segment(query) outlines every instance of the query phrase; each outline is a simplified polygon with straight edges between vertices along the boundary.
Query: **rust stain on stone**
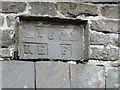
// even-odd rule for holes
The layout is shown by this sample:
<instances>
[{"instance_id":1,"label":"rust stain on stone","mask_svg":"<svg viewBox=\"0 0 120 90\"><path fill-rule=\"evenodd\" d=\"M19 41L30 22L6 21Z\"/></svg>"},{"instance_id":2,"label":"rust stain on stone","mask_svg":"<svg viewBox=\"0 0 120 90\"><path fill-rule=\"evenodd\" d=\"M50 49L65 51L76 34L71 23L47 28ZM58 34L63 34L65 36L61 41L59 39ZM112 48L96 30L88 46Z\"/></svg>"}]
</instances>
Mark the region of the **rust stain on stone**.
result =
<instances>
[{"instance_id":1,"label":"rust stain on stone","mask_svg":"<svg viewBox=\"0 0 120 90\"><path fill-rule=\"evenodd\" d=\"M22 31L25 30L26 27L24 26L22 27L21 28L20 30Z\"/></svg>"}]
</instances>

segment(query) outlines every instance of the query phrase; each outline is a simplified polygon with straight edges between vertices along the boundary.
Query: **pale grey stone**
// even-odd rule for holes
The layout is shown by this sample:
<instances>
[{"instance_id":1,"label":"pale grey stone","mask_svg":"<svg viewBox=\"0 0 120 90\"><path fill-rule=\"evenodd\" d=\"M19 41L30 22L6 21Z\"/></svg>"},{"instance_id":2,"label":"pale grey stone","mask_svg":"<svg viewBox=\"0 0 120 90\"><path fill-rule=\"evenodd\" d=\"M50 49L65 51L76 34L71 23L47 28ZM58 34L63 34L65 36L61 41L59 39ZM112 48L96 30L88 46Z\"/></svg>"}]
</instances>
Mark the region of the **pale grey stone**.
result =
<instances>
[{"instance_id":1,"label":"pale grey stone","mask_svg":"<svg viewBox=\"0 0 120 90\"><path fill-rule=\"evenodd\" d=\"M69 64L65 64L58 62L36 62L36 88L70 88L69 73Z\"/></svg>"},{"instance_id":2,"label":"pale grey stone","mask_svg":"<svg viewBox=\"0 0 120 90\"><path fill-rule=\"evenodd\" d=\"M110 44L114 45L118 47L120 47L120 45L119 34L109 34L110 40Z\"/></svg>"},{"instance_id":3,"label":"pale grey stone","mask_svg":"<svg viewBox=\"0 0 120 90\"><path fill-rule=\"evenodd\" d=\"M108 70L106 78L106 88L118 88L118 68L112 68Z\"/></svg>"},{"instance_id":4,"label":"pale grey stone","mask_svg":"<svg viewBox=\"0 0 120 90\"><path fill-rule=\"evenodd\" d=\"M24 2L2 2L2 12L5 13L21 13L25 11L26 7L26 3Z\"/></svg>"},{"instance_id":5,"label":"pale grey stone","mask_svg":"<svg viewBox=\"0 0 120 90\"><path fill-rule=\"evenodd\" d=\"M89 65L90 64L86 65L79 64L77 65L70 65L71 77L71 88L105 88L105 72L104 67L99 66Z\"/></svg>"},{"instance_id":6,"label":"pale grey stone","mask_svg":"<svg viewBox=\"0 0 120 90\"><path fill-rule=\"evenodd\" d=\"M0 50L2 51L2 55L0 56L4 57L8 57L9 59L10 55L10 51L9 48L1 48Z\"/></svg>"},{"instance_id":7,"label":"pale grey stone","mask_svg":"<svg viewBox=\"0 0 120 90\"><path fill-rule=\"evenodd\" d=\"M0 14L2 11L2 2L0 0Z\"/></svg>"},{"instance_id":8,"label":"pale grey stone","mask_svg":"<svg viewBox=\"0 0 120 90\"><path fill-rule=\"evenodd\" d=\"M13 42L11 36L13 34L13 30L3 30L2 33L2 46L5 47L10 47L8 46L13 45Z\"/></svg>"},{"instance_id":9,"label":"pale grey stone","mask_svg":"<svg viewBox=\"0 0 120 90\"><path fill-rule=\"evenodd\" d=\"M112 60L113 61L118 60L119 56L118 58L118 47L112 47L106 46L108 47L100 46L90 46L90 52L89 56L91 59L102 60Z\"/></svg>"},{"instance_id":10,"label":"pale grey stone","mask_svg":"<svg viewBox=\"0 0 120 90\"><path fill-rule=\"evenodd\" d=\"M2 64L2 88L35 88L34 81L35 81L34 76L35 78L34 66L34 62L17 61L16 61L3 61Z\"/></svg>"},{"instance_id":11,"label":"pale grey stone","mask_svg":"<svg viewBox=\"0 0 120 90\"><path fill-rule=\"evenodd\" d=\"M101 13L104 17L111 18L118 18L118 9L119 11L118 6L119 5L115 6L111 6L107 5L101 8Z\"/></svg>"},{"instance_id":12,"label":"pale grey stone","mask_svg":"<svg viewBox=\"0 0 120 90\"><path fill-rule=\"evenodd\" d=\"M88 16L97 16L98 15L97 10L97 6L95 5L83 4L79 3L65 2L58 2L57 4L57 8L59 12L63 14L64 16L76 18L78 16L83 16L81 15Z\"/></svg>"},{"instance_id":13,"label":"pale grey stone","mask_svg":"<svg viewBox=\"0 0 120 90\"><path fill-rule=\"evenodd\" d=\"M11 15L9 15L5 18L7 19L7 23L8 27L14 26L15 24L15 16Z\"/></svg>"},{"instance_id":14,"label":"pale grey stone","mask_svg":"<svg viewBox=\"0 0 120 90\"><path fill-rule=\"evenodd\" d=\"M2 89L2 61L0 61L0 90Z\"/></svg>"},{"instance_id":15,"label":"pale grey stone","mask_svg":"<svg viewBox=\"0 0 120 90\"><path fill-rule=\"evenodd\" d=\"M108 32L113 32L118 33L118 29L119 31L118 26L118 20L107 20L101 19L103 20L93 20L91 21L92 23L90 28L93 30L105 32L105 33Z\"/></svg>"},{"instance_id":16,"label":"pale grey stone","mask_svg":"<svg viewBox=\"0 0 120 90\"><path fill-rule=\"evenodd\" d=\"M0 26L2 26L4 21L4 20L3 16L0 16Z\"/></svg>"},{"instance_id":17,"label":"pale grey stone","mask_svg":"<svg viewBox=\"0 0 120 90\"><path fill-rule=\"evenodd\" d=\"M93 45L108 45L110 43L110 39L108 35L101 32L91 31L90 34L90 44Z\"/></svg>"},{"instance_id":18,"label":"pale grey stone","mask_svg":"<svg viewBox=\"0 0 120 90\"><path fill-rule=\"evenodd\" d=\"M120 88L120 67L118 67L118 88Z\"/></svg>"},{"instance_id":19,"label":"pale grey stone","mask_svg":"<svg viewBox=\"0 0 120 90\"><path fill-rule=\"evenodd\" d=\"M57 12L56 7L54 3L44 2L31 2L30 4L29 2L30 8L30 10L31 14L36 15L43 15L56 16L57 14Z\"/></svg>"}]
</instances>

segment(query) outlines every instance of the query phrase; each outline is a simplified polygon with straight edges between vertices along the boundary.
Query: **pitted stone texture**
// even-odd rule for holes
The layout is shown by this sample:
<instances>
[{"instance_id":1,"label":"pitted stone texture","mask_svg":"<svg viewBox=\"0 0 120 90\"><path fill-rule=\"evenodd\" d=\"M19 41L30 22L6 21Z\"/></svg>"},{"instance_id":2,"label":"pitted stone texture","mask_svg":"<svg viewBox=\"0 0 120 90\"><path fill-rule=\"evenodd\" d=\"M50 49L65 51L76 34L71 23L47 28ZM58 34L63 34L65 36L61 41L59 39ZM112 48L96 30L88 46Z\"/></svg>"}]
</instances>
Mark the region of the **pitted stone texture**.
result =
<instances>
[{"instance_id":1,"label":"pitted stone texture","mask_svg":"<svg viewBox=\"0 0 120 90\"><path fill-rule=\"evenodd\" d=\"M101 8L101 13L104 17L111 18L118 18L118 6L109 6L107 5Z\"/></svg>"},{"instance_id":2,"label":"pitted stone texture","mask_svg":"<svg viewBox=\"0 0 120 90\"><path fill-rule=\"evenodd\" d=\"M8 28L9 27L16 25L15 24L15 17L16 16L10 15L6 17L7 21Z\"/></svg>"},{"instance_id":3,"label":"pitted stone texture","mask_svg":"<svg viewBox=\"0 0 120 90\"><path fill-rule=\"evenodd\" d=\"M26 3L24 2L2 2L2 12L5 13L21 13L25 11L26 7Z\"/></svg>"},{"instance_id":4,"label":"pitted stone texture","mask_svg":"<svg viewBox=\"0 0 120 90\"><path fill-rule=\"evenodd\" d=\"M43 15L52 16L56 16L57 14L57 12L56 7L54 3L44 2L31 2L30 4L29 2L30 8L30 10L28 10L32 13L30 14L37 15Z\"/></svg>"},{"instance_id":5,"label":"pitted stone texture","mask_svg":"<svg viewBox=\"0 0 120 90\"><path fill-rule=\"evenodd\" d=\"M92 31L93 30L107 32L118 32L118 20L105 20L101 19L103 20L93 20L91 26Z\"/></svg>"},{"instance_id":6,"label":"pitted stone texture","mask_svg":"<svg viewBox=\"0 0 120 90\"><path fill-rule=\"evenodd\" d=\"M35 76L34 71L34 63L32 62L15 61L6 61L2 62L2 87L5 88L35 88L34 85L34 74Z\"/></svg>"},{"instance_id":7,"label":"pitted stone texture","mask_svg":"<svg viewBox=\"0 0 120 90\"><path fill-rule=\"evenodd\" d=\"M83 4L79 3L65 2L67 3L63 2L65 3L57 3L57 8L59 12L68 17L72 17L75 18L75 17L84 15L85 16L97 16L98 15L97 10L97 6L93 5Z\"/></svg>"},{"instance_id":8,"label":"pitted stone texture","mask_svg":"<svg viewBox=\"0 0 120 90\"><path fill-rule=\"evenodd\" d=\"M5 47L10 47L8 46L13 45L13 42L11 36L13 34L13 30L3 30L2 33L2 46Z\"/></svg>"},{"instance_id":9,"label":"pitted stone texture","mask_svg":"<svg viewBox=\"0 0 120 90\"><path fill-rule=\"evenodd\" d=\"M118 88L118 68L112 68L108 70L106 78L106 88Z\"/></svg>"},{"instance_id":10,"label":"pitted stone texture","mask_svg":"<svg viewBox=\"0 0 120 90\"><path fill-rule=\"evenodd\" d=\"M110 44L114 45L118 47L120 47L120 45L119 34L109 34L110 40Z\"/></svg>"},{"instance_id":11,"label":"pitted stone texture","mask_svg":"<svg viewBox=\"0 0 120 90\"><path fill-rule=\"evenodd\" d=\"M71 73L71 87L74 88L105 88L105 77L104 73L105 75L104 67L91 65L85 65L80 64L76 65L70 65Z\"/></svg>"},{"instance_id":12,"label":"pitted stone texture","mask_svg":"<svg viewBox=\"0 0 120 90\"><path fill-rule=\"evenodd\" d=\"M0 48L0 50L2 53L0 55L3 57L8 57L9 59L10 55L10 51L9 48Z\"/></svg>"},{"instance_id":13,"label":"pitted stone texture","mask_svg":"<svg viewBox=\"0 0 120 90\"><path fill-rule=\"evenodd\" d=\"M3 16L0 16L0 26L2 26L4 21L4 20Z\"/></svg>"},{"instance_id":14,"label":"pitted stone texture","mask_svg":"<svg viewBox=\"0 0 120 90\"><path fill-rule=\"evenodd\" d=\"M109 46L105 47L107 46L102 46L96 45L98 46L90 46L90 57L89 55L90 59L103 60L112 60L113 61L118 60L119 56L118 58L118 47Z\"/></svg>"},{"instance_id":15,"label":"pitted stone texture","mask_svg":"<svg viewBox=\"0 0 120 90\"><path fill-rule=\"evenodd\" d=\"M108 35L101 32L91 31L90 34L90 44L93 45L108 45L110 43L110 39Z\"/></svg>"},{"instance_id":16,"label":"pitted stone texture","mask_svg":"<svg viewBox=\"0 0 120 90\"><path fill-rule=\"evenodd\" d=\"M69 75L69 64L65 64L58 62L37 62L36 65L36 88L70 88Z\"/></svg>"}]
</instances>

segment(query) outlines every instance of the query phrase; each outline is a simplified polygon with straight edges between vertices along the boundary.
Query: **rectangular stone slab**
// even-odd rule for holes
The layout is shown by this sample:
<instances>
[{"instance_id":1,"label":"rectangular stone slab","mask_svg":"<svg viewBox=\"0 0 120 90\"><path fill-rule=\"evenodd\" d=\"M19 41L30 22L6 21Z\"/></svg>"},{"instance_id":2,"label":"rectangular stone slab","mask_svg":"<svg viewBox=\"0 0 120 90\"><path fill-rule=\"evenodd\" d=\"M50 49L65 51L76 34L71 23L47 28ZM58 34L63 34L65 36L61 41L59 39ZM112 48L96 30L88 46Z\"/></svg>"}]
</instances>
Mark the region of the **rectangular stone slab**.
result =
<instances>
[{"instance_id":1,"label":"rectangular stone slab","mask_svg":"<svg viewBox=\"0 0 120 90\"><path fill-rule=\"evenodd\" d=\"M81 60L87 58L87 42L88 42L87 28L86 21L75 20L71 20L54 18L49 18L37 17L39 18L31 17L20 17L20 26L18 35L19 37L19 44L18 42L19 47L18 52L19 50L19 58L22 59L52 59L71 60Z\"/></svg>"},{"instance_id":2,"label":"rectangular stone slab","mask_svg":"<svg viewBox=\"0 0 120 90\"><path fill-rule=\"evenodd\" d=\"M8 88L7 90L12 90L14 90L9 88L20 88L22 89L19 90L24 90L23 88L32 88L28 90L36 90L34 89L35 87L35 82L34 84L35 79L34 76L35 78L34 62L17 61L15 61L15 60L13 61L3 61L2 64L2 88L5 88L5 89L2 90L6 90L6 87L7 88Z\"/></svg>"},{"instance_id":3,"label":"rectangular stone slab","mask_svg":"<svg viewBox=\"0 0 120 90\"><path fill-rule=\"evenodd\" d=\"M42 61L44 62L36 62L35 66L36 70L36 86L37 90L41 90L38 88L70 88L69 72L69 64L65 63L57 62L48 62L44 61L46 62Z\"/></svg>"}]
</instances>

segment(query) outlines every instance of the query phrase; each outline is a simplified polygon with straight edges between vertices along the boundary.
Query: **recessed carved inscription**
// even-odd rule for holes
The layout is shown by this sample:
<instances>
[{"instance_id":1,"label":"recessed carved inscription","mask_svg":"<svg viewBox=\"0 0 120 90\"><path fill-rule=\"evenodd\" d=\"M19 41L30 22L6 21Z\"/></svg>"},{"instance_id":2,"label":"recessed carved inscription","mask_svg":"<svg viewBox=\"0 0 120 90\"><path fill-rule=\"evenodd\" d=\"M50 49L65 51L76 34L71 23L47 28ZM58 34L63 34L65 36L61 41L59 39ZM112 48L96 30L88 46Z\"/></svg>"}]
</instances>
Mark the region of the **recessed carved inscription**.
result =
<instances>
[{"instance_id":1,"label":"recessed carved inscription","mask_svg":"<svg viewBox=\"0 0 120 90\"><path fill-rule=\"evenodd\" d=\"M82 24L78 23L72 23L66 22L64 24L64 19L63 22L56 21L52 22L52 19L47 21L43 20L35 20L30 19L31 21L24 20L20 20L20 27L22 27L23 28L19 30L19 55L20 59L53 59L70 60L79 60L84 59L86 54L85 47L87 39L87 35L85 33L85 27L83 30L83 28ZM85 34L86 36L84 36Z\"/></svg>"},{"instance_id":2,"label":"recessed carved inscription","mask_svg":"<svg viewBox=\"0 0 120 90\"><path fill-rule=\"evenodd\" d=\"M67 45L61 44L61 54L64 55L71 55L71 51L72 53L71 49L71 45L69 45L65 44Z\"/></svg>"}]
</instances>

